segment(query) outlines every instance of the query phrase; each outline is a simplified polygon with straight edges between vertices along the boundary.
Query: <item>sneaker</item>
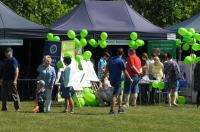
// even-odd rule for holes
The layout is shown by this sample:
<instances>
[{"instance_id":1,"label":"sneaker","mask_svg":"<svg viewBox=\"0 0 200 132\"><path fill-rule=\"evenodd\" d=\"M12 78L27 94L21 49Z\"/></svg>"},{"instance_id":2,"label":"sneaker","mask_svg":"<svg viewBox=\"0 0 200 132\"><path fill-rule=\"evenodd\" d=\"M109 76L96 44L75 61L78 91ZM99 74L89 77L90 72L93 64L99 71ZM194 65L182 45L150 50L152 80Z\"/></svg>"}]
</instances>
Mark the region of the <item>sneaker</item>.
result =
<instances>
[{"instance_id":1,"label":"sneaker","mask_svg":"<svg viewBox=\"0 0 200 132\"><path fill-rule=\"evenodd\" d=\"M178 107L178 104L171 104L175 107Z\"/></svg>"},{"instance_id":2,"label":"sneaker","mask_svg":"<svg viewBox=\"0 0 200 132\"><path fill-rule=\"evenodd\" d=\"M109 114L111 114L111 115L116 113L112 110L110 110Z\"/></svg>"},{"instance_id":3,"label":"sneaker","mask_svg":"<svg viewBox=\"0 0 200 132\"><path fill-rule=\"evenodd\" d=\"M129 108L129 104L124 104L123 107L125 108Z\"/></svg>"},{"instance_id":4,"label":"sneaker","mask_svg":"<svg viewBox=\"0 0 200 132\"><path fill-rule=\"evenodd\" d=\"M6 109L1 109L1 111L9 111Z\"/></svg>"},{"instance_id":5,"label":"sneaker","mask_svg":"<svg viewBox=\"0 0 200 132\"><path fill-rule=\"evenodd\" d=\"M15 112L21 112L21 110L20 109L16 109Z\"/></svg>"},{"instance_id":6,"label":"sneaker","mask_svg":"<svg viewBox=\"0 0 200 132\"><path fill-rule=\"evenodd\" d=\"M74 114L74 111L71 111L70 114Z\"/></svg>"},{"instance_id":7,"label":"sneaker","mask_svg":"<svg viewBox=\"0 0 200 132\"><path fill-rule=\"evenodd\" d=\"M121 107L118 111L119 114L125 113L125 111L123 107Z\"/></svg>"}]
</instances>

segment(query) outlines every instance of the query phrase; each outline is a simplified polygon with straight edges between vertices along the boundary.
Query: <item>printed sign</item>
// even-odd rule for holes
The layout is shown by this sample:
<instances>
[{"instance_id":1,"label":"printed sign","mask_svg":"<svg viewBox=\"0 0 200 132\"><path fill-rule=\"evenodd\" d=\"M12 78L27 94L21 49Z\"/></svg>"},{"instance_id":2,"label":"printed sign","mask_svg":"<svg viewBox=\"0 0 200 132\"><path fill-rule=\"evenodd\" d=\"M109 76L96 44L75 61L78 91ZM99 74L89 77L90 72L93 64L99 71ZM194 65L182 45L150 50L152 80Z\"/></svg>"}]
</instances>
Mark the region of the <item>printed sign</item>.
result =
<instances>
[{"instance_id":1,"label":"printed sign","mask_svg":"<svg viewBox=\"0 0 200 132\"><path fill-rule=\"evenodd\" d=\"M56 64L59 59L60 61L61 51L61 43L59 42L49 41L45 41L44 50L43 51L43 55L50 55L52 58L52 66L56 67Z\"/></svg>"}]
</instances>

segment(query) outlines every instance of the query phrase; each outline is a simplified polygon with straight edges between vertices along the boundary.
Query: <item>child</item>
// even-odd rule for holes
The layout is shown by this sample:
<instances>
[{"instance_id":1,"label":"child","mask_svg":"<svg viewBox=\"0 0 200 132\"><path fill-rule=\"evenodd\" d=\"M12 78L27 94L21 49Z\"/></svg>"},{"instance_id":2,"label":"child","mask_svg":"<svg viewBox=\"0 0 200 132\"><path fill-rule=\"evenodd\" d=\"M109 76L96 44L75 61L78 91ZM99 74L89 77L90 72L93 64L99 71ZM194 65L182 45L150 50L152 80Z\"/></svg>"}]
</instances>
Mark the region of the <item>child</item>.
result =
<instances>
[{"instance_id":1,"label":"child","mask_svg":"<svg viewBox=\"0 0 200 132\"><path fill-rule=\"evenodd\" d=\"M45 82L42 80L41 80L37 82L37 89L36 94L38 103L39 111L37 112L44 112L44 108L45 96Z\"/></svg>"},{"instance_id":2,"label":"child","mask_svg":"<svg viewBox=\"0 0 200 132\"><path fill-rule=\"evenodd\" d=\"M71 80L70 80L72 77L72 73L73 67L72 69L71 60L72 62L71 58L67 57L65 57L64 60L65 65L66 65L63 73L62 74L61 89L61 97L65 98L65 106L64 113L68 112L68 108L70 105L71 109L70 107L70 113L74 113L74 103L72 97L74 94L75 93L73 88L71 84Z\"/></svg>"},{"instance_id":3,"label":"child","mask_svg":"<svg viewBox=\"0 0 200 132\"><path fill-rule=\"evenodd\" d=\"M105 79L101 82L103 83L99 85L101 85L96 94L97 98L99 99L101 107L102 105L103 107L105 103L110 104L111 102L113 90L113 87L111 85L109 80L107 79L110 77L105 77Z\"/></svg>"}]
</instances>

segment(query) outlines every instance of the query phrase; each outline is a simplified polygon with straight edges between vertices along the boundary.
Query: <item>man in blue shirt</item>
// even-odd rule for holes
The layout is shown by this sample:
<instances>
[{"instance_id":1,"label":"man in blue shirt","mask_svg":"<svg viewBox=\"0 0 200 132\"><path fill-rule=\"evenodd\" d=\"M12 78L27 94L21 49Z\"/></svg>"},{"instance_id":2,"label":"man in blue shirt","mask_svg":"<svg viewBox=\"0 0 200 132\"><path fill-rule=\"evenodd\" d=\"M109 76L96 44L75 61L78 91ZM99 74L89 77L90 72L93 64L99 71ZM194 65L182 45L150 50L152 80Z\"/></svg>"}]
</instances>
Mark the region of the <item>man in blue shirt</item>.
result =
<instances>
[{"instance_id":1,"label":"man in blue shirt","mask_svg":"<svg viewBox=\"0 0 200 132\"><path fill-rule=\"evenodd\" d=\"M20 100L17 89L17 81L19 73L19 66L18 62L13 56L13 52L12 48L7 48L5 51L6 60L4 62L2 77L3 82L2 85L2 111L7 111L7 101L8 93L10 96L11 94L14 101L14 105L16 112L20 110Z\"/></svg>"},{"instance_id":2,"label":"man in blue shirt","mask_svg":"<svg viewBox=\"0 0 200 132\"><path fill-rule=\"evenodd\" d=\"M122 80L122 74L123 72L125 76L126 75L128 79L132 82L132 80L128 73L125 69L125 65L123 59L121 58L123 54L123 50L122 48L118 48L116 52L116 56L111 58L111 59L108 64L107 67L105 74L105 77L109 72L109 79L111 83L111 84L114 88L114 90L113 94L111 107L110 112L110 114L114 114L115 113L114 110L115 105L117 98L118 100L119 106L118 113L124 113L124 110L122 106L122 96L121 92L122 90L121 86Z\"/></svg>"}]
</instances>

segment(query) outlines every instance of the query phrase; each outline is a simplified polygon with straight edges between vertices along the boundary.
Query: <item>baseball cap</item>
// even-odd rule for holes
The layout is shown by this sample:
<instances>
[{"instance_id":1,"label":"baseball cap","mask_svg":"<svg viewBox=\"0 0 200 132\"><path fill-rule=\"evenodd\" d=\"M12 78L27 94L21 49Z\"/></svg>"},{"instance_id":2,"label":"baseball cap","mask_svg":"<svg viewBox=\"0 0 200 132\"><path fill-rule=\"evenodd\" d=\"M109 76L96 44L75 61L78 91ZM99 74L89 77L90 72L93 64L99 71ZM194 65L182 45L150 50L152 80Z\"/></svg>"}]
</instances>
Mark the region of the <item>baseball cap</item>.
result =
<instances>
[{"instance_id":1,"label":"baseball cap","mask_svg":"<svg viewBox=\"0 0 200 132\"><path fill-rule=\"evenodd\" d=\"M12 51L14 50L10 47L9 47L5 49L4 53L7 53Z\"/></svg>"}]
</instances>

